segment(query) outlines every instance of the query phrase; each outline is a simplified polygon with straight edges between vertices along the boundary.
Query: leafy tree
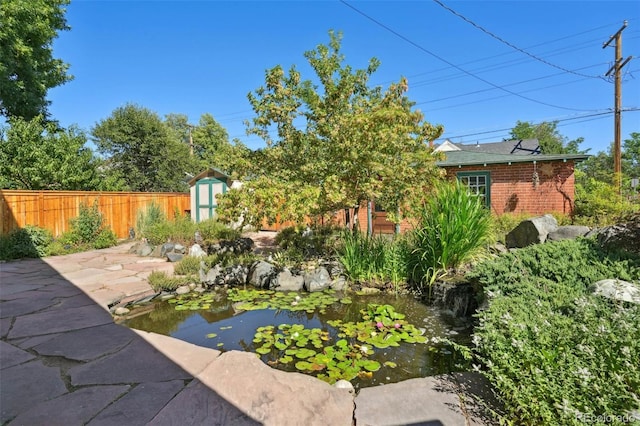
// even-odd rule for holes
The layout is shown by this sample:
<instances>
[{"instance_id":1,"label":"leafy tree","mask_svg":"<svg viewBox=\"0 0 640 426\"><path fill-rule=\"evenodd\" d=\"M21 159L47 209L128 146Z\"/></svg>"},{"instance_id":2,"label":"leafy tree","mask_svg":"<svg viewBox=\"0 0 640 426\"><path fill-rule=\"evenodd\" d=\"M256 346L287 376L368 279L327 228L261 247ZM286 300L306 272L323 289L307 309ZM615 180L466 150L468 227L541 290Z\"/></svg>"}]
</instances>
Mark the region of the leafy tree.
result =
<instances>
[{"instance_id":1,"label":"leafy tree","mask_svg":"<svg viewBox=\"0 0 640 426\"><path fill-rule=\"evenodd\" d=\"M189 125L188 116L181 114L170 114L165 117L165 123L169 128L171 133L175 139L188 145L193 157L193 169L191 173L195 174L209 167L215 167L237 178L245 174L247 167L247 158L251 151L237 139L233 143L229 142L227 131L214 118L211 114L206 113L201 116L198 125Z\"/></svg>"},{"instance_id":2,"label":"leafy tree","mask_svg":"<svg viewBox=\"0 0 640 426\"><path fill-rule=\"evenodd\" d=\"M172 138L167 126L161 120L157 114L145 108L131 104L114 110L111 116L99 122L92 130L92 137L100 153L106 156L105 171L125 180L128 189L134 191L186 191L185 173L191 169L188 146Z\"/></svg>"},{"instance_id":3,"label":"leafy tree","mask_svg":"<svg viewBox=\"0 0 640 426\"><path fill-rule=\"evenodd\" d=\"M72 76L67 73L68 65L59 59L53 58L52 44L59 31L69 30L65 17L65 7L70 0L1 0L0 8L0 114L9 117L20 117L29 120L39 115L47 116L47 108L50 102L46 100L47 91L71 80Z\"/></svg>"},{"instance_id":4,"label":"leafy tree","mask_svg":"<svg viewBox=\"0 0 640 426\"><path fill-rule=\"evenodd\" d=\"M541 149L544 154L572 154L585 153L588 151L580 151L579 146L585 139L581 137L570 141L556 130L558 122L543 122L539 124L534 124L530 122L525 122L517 121L515 126L511 131L510 139L538 139Z\"/></svg>"},{"instance_id":5,"label":"leafy tree","mask_svg":"<svg viewBox=\"0 0 640 426\"><path fill-rule=\"evenodd\" d=\"M370 76L378 69L379 60L372 58L367 68L354 70L351 66L343 64L344 58L340 51L341 36L330 32L330 42L304 54L315 74L319 85L315 85L311 80L304 80L293 65L287 74L280 65L266 71L265 85L247 96L257 116L248 124L248 132L262 137L268 146L255 156L256 174L262 173L286 195L293 189L309 198L303 203L296 196L282 199L265 196L261 180L256 179L247 183L241 190L251 192L253 199L264 203L260 210L292 213L291 217L281 217L282 220L292 219L301 214L323 214L343 208L358 206L365 201L374 200L389 212L397 212L401 206L408 208L410 199L422 195L421 189L428 186L441 172L435 165L436 160L425 142L437 138L443 129L425 122L421 113L412 109L412 104L405 95L408 88L404 78L384 91L380 87L370 88L368 84ZM294 198L298 208L286 205ZM276 202L276 209L271 207Z\"/></svg>"},{"instance_id":6,"label":"leafy tree","mask_svg":"<svg viewBox=\"0 0 640 426\"><path fill-rule=\"evenodd\" d=\"M623 174L631 178L640 178L640 132L632 132L629 139L624 139L622 147L622 166Z\"/></svg>"},{"instance_id":7,"label":"leafy tree","mask_svg":"<svg viewBox=\"0 0 640 426\"><path fill-rule=\"evenodd\" d=\"M3 188L19 189L80 190L91 190L98 189L101 181L97 170L98 162L90 149L86 147L87 137L84 132L75 127L60 129L53 123L45 122L42 115L28 121L21 118L11 118L8 125L0 130L0 182Z\"/></svg>"}]
</instances>

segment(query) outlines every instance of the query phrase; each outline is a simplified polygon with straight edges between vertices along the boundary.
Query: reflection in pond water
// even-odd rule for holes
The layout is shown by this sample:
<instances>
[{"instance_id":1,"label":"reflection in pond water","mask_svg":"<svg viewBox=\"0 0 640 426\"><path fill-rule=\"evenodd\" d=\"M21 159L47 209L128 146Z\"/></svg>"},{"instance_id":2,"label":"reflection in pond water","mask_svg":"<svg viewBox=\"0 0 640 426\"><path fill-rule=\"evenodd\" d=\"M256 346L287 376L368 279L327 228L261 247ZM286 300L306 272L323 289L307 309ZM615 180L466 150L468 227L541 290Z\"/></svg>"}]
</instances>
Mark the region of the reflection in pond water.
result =
<instances>
[{"instance_id":1,"label":"reflection in pond water","mask_svg":"<svg viewBox=\"0 0 640 426\"><path fill-rule=\"evenodd\" d=\"M292 342L288 336L282 337L282 324L299 324L308 330L316 328L324 334L327 346L333 345L344 336L336 323L361 323L364 310L371 304L392 305L396 312L404 314L404 323L411 324L423 331L428 343L413 343L399 342L399 346L382 348L371 347L365 357L380 364L380 368L372 374L361 374L351 380L356 388L396 382L412 378L429 376L464 369L462 357L453 352L449 346L441 343L433 343L431 339L444 337L464 345L469 345L471 326L469 319L457 319L438 309L425 304L408 295L349 295L350 304L337 302L313 312L279 309L236 310L241 303L235 303L228 298L225 292L210 293L204 309L200 309L203 305L175 310L177 304L166 301L155 303L150 311L148 307L141 308L140 314L130 318L123 323L128 327L168 335L201 346L225 351L236 350L257 352L265 343L256 338L256 332L259 327L274 326L273 336L280 332L282 348L286 337L290 353L296 342ZM296 361L285 363L279 362L286 354L275 349L260 356L263 361L281 370L296 371ZM347 338L359 348L363 342ZM307 346L318 352L323 350Z\"/></svg>"}]
</instances>

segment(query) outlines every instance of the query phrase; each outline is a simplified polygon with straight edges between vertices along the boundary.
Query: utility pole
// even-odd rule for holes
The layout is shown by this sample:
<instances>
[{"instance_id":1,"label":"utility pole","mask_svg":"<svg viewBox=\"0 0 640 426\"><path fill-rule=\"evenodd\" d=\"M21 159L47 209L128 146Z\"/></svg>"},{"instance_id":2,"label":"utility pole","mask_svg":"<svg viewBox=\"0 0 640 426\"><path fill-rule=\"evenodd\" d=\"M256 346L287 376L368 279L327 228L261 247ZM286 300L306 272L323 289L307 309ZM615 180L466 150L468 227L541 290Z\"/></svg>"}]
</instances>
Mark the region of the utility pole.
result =
<instances>
[{"instance_id":1,"label":"utility pole","mask_svg":"<svg viewBox=\"0 0 640 426\"><path fill-rule=\"evenodd\" d=\"M614 107L614 177L619 194L621 194L622 184L621 155L621 93L622 89L621 84L621 69L631 60L631 56L627 57L623 62L622 55L622 32L627 26L627 21L625 20L622 27L603 45L603 49L610 45L613 40L615 43L615 62L605 75L608 77L613 71L615 80Z\"/></svg>"}]
</instances>

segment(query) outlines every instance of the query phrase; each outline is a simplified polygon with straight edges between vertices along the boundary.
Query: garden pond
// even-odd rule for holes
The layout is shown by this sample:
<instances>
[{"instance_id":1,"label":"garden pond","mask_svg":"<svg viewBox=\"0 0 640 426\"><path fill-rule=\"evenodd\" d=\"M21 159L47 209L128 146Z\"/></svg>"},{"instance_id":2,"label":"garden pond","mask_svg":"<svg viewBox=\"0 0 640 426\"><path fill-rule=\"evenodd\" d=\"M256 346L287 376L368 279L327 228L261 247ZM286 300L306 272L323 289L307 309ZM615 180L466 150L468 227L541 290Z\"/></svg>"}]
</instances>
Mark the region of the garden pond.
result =
<instances>
[{"instance_id":1,"label":"garden pond","mask_svg":"<svg viewBox=\"0 0 640 426\"><path fill-rule=\"evenodd\" d=\"M313 375L329 383L342 379L348 380L358 388L457 371L466 370L465 362L443 338L464 345L470 344L471 320L463 318L457 318L435 307L426 305L410 295L378 294L374 295L344 294L331 291L314 293L277 292L247 288L188 294L134 308L123 324L132 328L166 335L201 346L223 351L236 350L255 352L268 365L286 371L296 371Z\"/></svg>"}]
</instances>

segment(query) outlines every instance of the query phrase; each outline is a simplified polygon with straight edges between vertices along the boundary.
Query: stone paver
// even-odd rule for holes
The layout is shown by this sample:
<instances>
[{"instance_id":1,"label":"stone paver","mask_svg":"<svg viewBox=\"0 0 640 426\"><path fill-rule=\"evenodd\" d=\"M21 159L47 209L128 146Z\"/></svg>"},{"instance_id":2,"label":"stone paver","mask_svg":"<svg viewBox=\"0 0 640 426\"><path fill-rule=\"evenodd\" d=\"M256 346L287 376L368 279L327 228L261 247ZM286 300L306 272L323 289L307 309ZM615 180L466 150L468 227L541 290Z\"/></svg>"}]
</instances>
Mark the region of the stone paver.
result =
<instances>
[{"instance_id":1,"label":"stone paver","mask_svg":"<svg viewBox=\"0 0 640 426\"><path fill-rule=\"evenodd\" d=\"M253 354L233 351L224 353L153 333L130 330L114 323L109 307L154 293L145 278L154 270L172 272L174 265L161 259L144 259L128 254L129 245L72 255L0 264L0 424L17 425L177 425L354 425L354 397L346 390L336 388L309 376L271 369ZM473 398L462 395L477 392L487 387L470 375L456 375L436 386L437 378L417 379L399 384L363 389L355 400L355 419L358 426L370 424L484 424ZM473 413L472 417L465 417L465 412ZM267 243L259 240L259 248Z\"/></svg>"}]
</instances>

